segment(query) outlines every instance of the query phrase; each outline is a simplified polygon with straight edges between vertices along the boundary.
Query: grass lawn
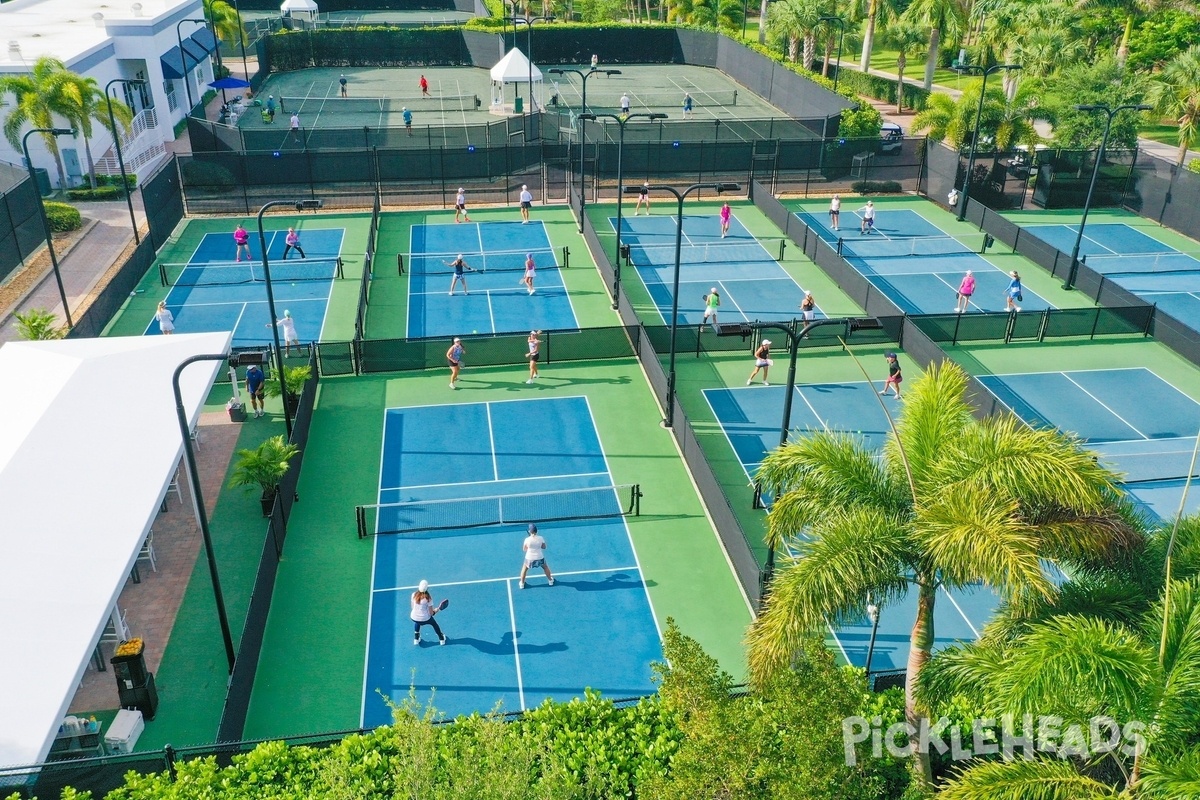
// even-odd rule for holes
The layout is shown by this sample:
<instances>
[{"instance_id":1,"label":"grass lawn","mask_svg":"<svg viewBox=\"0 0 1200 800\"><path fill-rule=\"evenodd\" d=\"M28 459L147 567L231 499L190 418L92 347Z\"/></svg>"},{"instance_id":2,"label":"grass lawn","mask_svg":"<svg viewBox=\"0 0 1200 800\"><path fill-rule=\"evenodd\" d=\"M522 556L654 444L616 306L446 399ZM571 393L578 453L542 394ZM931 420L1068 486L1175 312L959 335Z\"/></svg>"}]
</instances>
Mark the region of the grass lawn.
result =
<instances>
[{"instance_id":1,"label":"grass lawn","mask_svg":"<svg viewBox=\"0 0 1200 800\"><path fill-rule=\"evenodd\" d=\"M1160 123L1158 124L1145 124L1139 127L1139 136L1164 144L1174 147L1178 147L1179 143L1179 132L1177 124L1167 123Z\"/></svg>"},{"instance_id":2,"label":"grass lawn","mask_svg":"<svg viewBox=\"0 0 1200 800\"><path fill-rule=\"evenodd\" d=\"M950 69L938 67L934 74L934 83L953 89L965 90L981 79L975 76L962 76ZM897 70L898 52L877 45L872 50L870 64L871 68L894 74ZM920 56L910 56L905 71L905 78L922 81L924 77L925 59ZM844 60L858 62L861 53L844 53Z\"/></svg>"}]
</instances>

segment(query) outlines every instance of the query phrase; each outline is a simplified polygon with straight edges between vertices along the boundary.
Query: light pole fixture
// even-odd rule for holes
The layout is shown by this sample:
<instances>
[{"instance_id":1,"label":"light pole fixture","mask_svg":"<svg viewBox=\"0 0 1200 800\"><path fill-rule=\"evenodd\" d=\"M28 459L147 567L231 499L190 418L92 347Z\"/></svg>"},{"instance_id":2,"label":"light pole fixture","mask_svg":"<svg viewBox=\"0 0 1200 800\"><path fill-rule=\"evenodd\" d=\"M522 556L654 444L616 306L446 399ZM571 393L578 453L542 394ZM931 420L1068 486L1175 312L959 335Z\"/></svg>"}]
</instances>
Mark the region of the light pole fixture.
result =
<instances>
[{"instance_id":1,"label":"light pole fixture","mask_svg":"<svg viewBox=\"0 0 1200 800\"><path fill-rule=\"evenodd\" d=\"M532 42L532 29L534 24L538 22L554 22L554 16L534 16L518 17L514 15L512 19L514 31L514 48L516 39L516 22L524 22L527 27L527 47L529 108L526 112L527 118L531 118L533 110L532 71L533 65ZM531 125L526 124L526 143L531 132Z\"/></svg>"},{"instance_id":2,"label":"light pole fixture","mask_svg":"<svg viewBox=\"0 0 1200 800\"><path fill-rule=\"evenodd\" d=\"M191 428L188 421L179 382L181 374L188 365L203 361L223 361L228 359L230 367L263 363L262 353L245 353L234 355L219 353L197 355L187 358L175 369L172 380L177 416L200 529L204 545L212 583L216 608L227 658L228 672L232 674L236 659L236 655L222 589L206 510L191 437Z\"/></svg>"},{"instance_id":3,"label":"light pole fixture","mask_svg":"<svg viewBox=\"0 0 1200 800\"><path fill-rule=\"evenodd\" d=\"M76 135L76 130L67 128L33 128L22 137L22 147L30 179L39 199L39 209L42 223L52 267L56 280L64 310L64 314L68 328L73 327L73 323L57 258L52 239L52 233L46 213L43 199L37 180L28 147L28 137L34 133L45 134L53 136Z\"/></svg>"},{"instance_id":4,"label":"light pole fixture","mask_svg":"<svg viewBox=\"0 0 1200 800\"><path fill-rule=\"evenodd\" d=\"M676 337L678 322L679 288L683 226L683 206L685 198L693 192L705 189L715 190L719 195L725 192L736 192L742 190L739 183L698 183L690 186L681 192L673 187L664 185L649 185L648 191L666 191L676 197L678 210L675 249L669 353L668 388L666 403L666 417L663 422L664 427L671 427L673 423L673 409L675 393L676 375L675 365L676 357ZM623 187L624 193L639 193L643 187Z\"/></svg>"},{"instance_id":5,"label":"light pole fixture","mask_svg":"<svg viewBox=\"0 0 1200 800\"><path fill-rule=\"evenodd\" d=\"M608 75L620 75L622 71L613 69L601 69L593 67L586 71L570 68L555 68L547 70L549 74L560 75L571 73L581 77L582 85L582 96L581 101L583 114L588 111L587 98L587 79L597 73ZM580 209L579 232L583 232L583 213L585 205L585 160L584 155L585 137L584 118L582 113L578 117L579 121L580 147Z\"/></svg>"},{"instance_id":6,"label":"light pole fixture","mask_svg":"<svg viewBox=\"0 0 1200 800\"><path fill-rule=\"evenodd\" d=\"M865 665L865 669L869 687L870 683L871 669L880 618L880 607L873 602L868 595L868 602L866 608L867 615L872 624L872 628L869 643Z\"/></svg>"},{"instance_id":7,"label":"light pole fixture","mask_svg":"<svg viewBox=\"0 0 1200 800\"><path fill-rule=\"evenodd\" d=\"M980 135L981 116L986 90L987 79L990 75L1000 71L1015 71L1023 69L1022 65L1008 64L1000 64L985 68L975 65L965 65L956 61L952 66L953 70L961 74L981 74L983 78L970 150L967 170L959 202L957 221L963 221L965 217L974 162Z\"/></svg>"},{"instance_id":8,"label":"light pole fixture","mask_svg":"<svg viewBox=\"0 0 1200 800\"><path fill-rule=\"evenodd\" d=\"M238 0L233 0L233 5L238 22L239 30L239 40L245 80L249 81L250 77L248 66L246 51L246 33L242 17L240 11Z\"/></svg>"},{"instance_id":9,"label":"light pole fixture","mask_svg":"<svg viewBox=\"0 0 1200 800\"><path fill-rule=\"evenodd\" d=\"M262 260L269 312L271 319L270 326L273 336L275 355L275 362L284 408L285 429L289 440L292 434L292 427L288 404L288 393L284 376L283 353L280 344L278 329L278 320L269 268L268 251L263 222L264 213L271 208L285 205L293 206L297 212L319 210L323 205L323 201L318 199L310 200L281 200L271 201L262 206L257 215L258 230L262 252Z\"/></svg>"},{"instance_id":10,"label":"light pole fixture","mask_svg":"<svg viewBox=\"0 0 1200 800\"><path fill-rule=\"evenodd\" d=\"M110 87L115 83L131 86L136 85L145 86L147 81L139 79L128 79L116 78L108 82L105 87L105 94L108 111L122 182L122 188L125 193L136 245L140 245L140 236L132 202L132 191L128 184L127 172L124 164L122 150L120 141L121 137L117 129L112 103L112 99L109 93Z\"/></svg>"},{"instance_id":11,"label":"light pole fixture","mask_svg":"<svg viewBox=\"0 0 1200 800\"><path fill-rule=\"evenodd\" d=\"M614 253L614 281L612 293L612 309L618 309L621 277L621 235L623 188L623 148L626 124L632 119L643 118L654 120L667 118L667 114L659 112L637 112L626 115L585 113L580 115L581 125L583 120L594 121L601 117L615 120L619 126L619 137L617 171L616 245ZM581 231L582 229L582 205L581 207Z\"/></svg>"},{"instance_id":12,"label":"light pole fixture","mask_svg":"<svg viewBox=\"0 0 1200 800\"><path fill-rule=\"evenodd\" d=\"M1112 121L1116 114L1123 110L1142 111L1151 110L1152 106L1144 104L1126 104L1111 108L1105 104L1082 104L1074 106L1075 110L1090 113L1104 113L1106 117L1101 143L1093 168L1083 210L1071 256L1068 277L1062 288L1066 290L1072 290L1077 276L1081 243L1094 191L1110 132Z\"/></svg>"},{"instance_id":13,"label":"light pole fixture","mask_svg":"<svg viewBox=\"0 0 1200 800\"><path fill-rule=\"evenodd\" d=\"M840 74L840 66L842 58L843 47L845 31L846 27L845 20L840 17L831 15L819 17L821 21L828 22L836 24L839 29L837 64L835 71L834 84L834 91L837 91Z\"/></svg>"},{"instance_id":14,"label":"light pole fixture","mask_svg":"<svg viewBox=\"0 0 1200 800\"><path fill-rule=\"evenodd\" d=\"M186 94L188 101L188 107L184 117L190 116L194 104L190 87L189 70L186 65L187 55L184 51L180 29L182 24L187 23L195 23L203 26L207 26L207 20L203 18L186 18L178 21L176 25L177 39Z\"/></svg>"}]
</instances>

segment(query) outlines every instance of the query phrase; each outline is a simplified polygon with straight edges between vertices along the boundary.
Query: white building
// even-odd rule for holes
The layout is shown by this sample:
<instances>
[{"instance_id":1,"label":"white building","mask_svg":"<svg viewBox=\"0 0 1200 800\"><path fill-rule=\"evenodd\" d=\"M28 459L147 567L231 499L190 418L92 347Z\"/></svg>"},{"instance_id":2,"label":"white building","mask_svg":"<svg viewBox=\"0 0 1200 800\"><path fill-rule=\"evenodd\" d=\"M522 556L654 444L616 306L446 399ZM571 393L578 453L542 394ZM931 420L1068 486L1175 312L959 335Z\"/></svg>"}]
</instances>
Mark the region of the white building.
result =
<instances>
[{"instance_id":1,"label":"white building","mask_svg":"<svg viewBox=\"0 0 1200 800\"><path fill-rule=\"evenodd\" d=\"M187 112L189 90L193 104L199 101L214 75L210 55L215 46L211 31L204 25L202 0L13 0L0 4L0 74L28 73L39 56L50 56L61 60L70 70L95 79L102 90L114 78L146 80L144 87L113 83L112 94L127 103L136 113L134 128L123 142L123 155L129 172L143 171L163 157L165 143L174 140L173 127ZM62 136L58 140L70 186L82 183L87 171L83 137ZM90 148L99 172L114 174L118 171L110 134L102 127L94 124ZM28 141L34 166L48 169L52 184L57 184L57 170L40 136L31 136ZM23 154L0 136L0 160L23 165ZM12 109L13 97L9 93L0 102L0 119ZM188 86L184 83L185 61Z\"/></svg>"}]
</instances>

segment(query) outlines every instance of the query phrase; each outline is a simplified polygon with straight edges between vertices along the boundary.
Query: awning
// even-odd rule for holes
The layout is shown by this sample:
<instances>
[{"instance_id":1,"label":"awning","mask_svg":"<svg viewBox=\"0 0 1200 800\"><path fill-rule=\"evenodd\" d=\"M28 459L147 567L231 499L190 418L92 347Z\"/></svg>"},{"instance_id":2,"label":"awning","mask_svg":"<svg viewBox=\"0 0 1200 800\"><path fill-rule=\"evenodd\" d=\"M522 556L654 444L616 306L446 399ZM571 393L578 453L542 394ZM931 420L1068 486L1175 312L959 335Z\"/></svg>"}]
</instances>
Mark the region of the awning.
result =
<instances>
[{"instance_id":1,"label":"awning","mask_svg":"<svg viewBox=\"0 0 1200 800\"><path fill-rule=\"evenodd\" d=\"M210 54L217 49L217 42L212 32L209 28L205 27L200 29L190 37L192 42L200 46L206 53Z\"/></svg>"},{"instance_id":2,"label":"awning","mask_svg":"<svg viewBox=\"0 0 1200 800\"><path fill-rule=\"evenodd\" d=\"M183 78L185 73L184 60L186 58L186 72L190 72L208 56L208 52L198 43L191 38L182 41L184 58L181 58L179 47L174 47L160 57L160 62L165 78L173 80Z\"/></svg>"}]
</instances>

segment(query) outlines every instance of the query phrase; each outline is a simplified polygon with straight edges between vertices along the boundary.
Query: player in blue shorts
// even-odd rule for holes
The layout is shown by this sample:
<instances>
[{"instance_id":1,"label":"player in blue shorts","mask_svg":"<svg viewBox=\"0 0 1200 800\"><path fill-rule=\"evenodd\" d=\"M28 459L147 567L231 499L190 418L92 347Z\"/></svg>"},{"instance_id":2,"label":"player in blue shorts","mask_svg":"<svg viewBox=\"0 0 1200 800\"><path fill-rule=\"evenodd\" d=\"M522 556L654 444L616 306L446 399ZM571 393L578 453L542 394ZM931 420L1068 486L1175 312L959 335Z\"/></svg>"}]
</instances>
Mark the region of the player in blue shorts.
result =
<instances>
[{"instance_id":1,"label":"player in blue shorts","mask_svg":"<svg viewBox=\"0 0 1200 800\"><path fill-rule=\"evenodd\" d=\"M875 224L876 210L872 201L870 201L860 210L861 218L861 234L869 234L873 231Z\"/></svg>"}]
</instances>

